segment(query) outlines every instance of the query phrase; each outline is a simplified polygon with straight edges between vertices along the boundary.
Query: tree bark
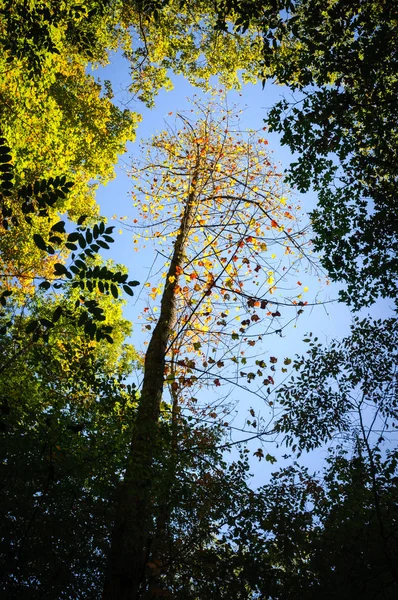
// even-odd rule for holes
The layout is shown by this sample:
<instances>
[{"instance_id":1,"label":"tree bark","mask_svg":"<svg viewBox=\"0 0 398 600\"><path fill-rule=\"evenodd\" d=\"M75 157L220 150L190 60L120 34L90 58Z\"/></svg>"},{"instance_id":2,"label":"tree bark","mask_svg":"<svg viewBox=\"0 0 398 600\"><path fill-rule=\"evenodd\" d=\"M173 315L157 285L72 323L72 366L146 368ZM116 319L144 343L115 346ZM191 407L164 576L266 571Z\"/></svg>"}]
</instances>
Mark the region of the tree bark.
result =
<instances>
[{"instance_id":1,"label":"tree bark","mask_svg":"<svg viewBox=\"0 0 398 600\"><path fill-rule=\"evenodd\" d=\"M147 565L150 549L150 532L153 527L152 492L152 478L156 476L153 461L158 441L158 427L164 383L165 360L171 337L177 318L177 311L175 290L178 283L178 275L184 259L184 252L196 210L197 200L196 190L199 177L200 159L198 155L192 177L190 187L172 257L161 302L160 315L151 337L145 359L143 382L124 480L120 486L117 502L117 512L112 537L108 568L102 596L103 600L139 600L145 591Z\"/></svg>"},{"instance_id":2,"label":"tree bark","mask_svg":"<svg viewBox=\"0 0 398 600\"><path fill-rule=\"evenodd\" d=\"M159 501L159 507L156 525L156 531L151 543L150 554L149 559L152 566L151 572L148 578L148 582L147 591L143 600L152 600L157 597L159 590L163 588L162 577L162 573L169 570L173 561L171 550L171 541L169 533L169 525L173 506L171 497L175 488L176 478L178 439L177 439L179 399L178 392L171 390L172 407L171 422L171 435L169 453L168 459L165 468L167 474L165 478L167 485L162 485Z\"/></svg>"}]
</instances>

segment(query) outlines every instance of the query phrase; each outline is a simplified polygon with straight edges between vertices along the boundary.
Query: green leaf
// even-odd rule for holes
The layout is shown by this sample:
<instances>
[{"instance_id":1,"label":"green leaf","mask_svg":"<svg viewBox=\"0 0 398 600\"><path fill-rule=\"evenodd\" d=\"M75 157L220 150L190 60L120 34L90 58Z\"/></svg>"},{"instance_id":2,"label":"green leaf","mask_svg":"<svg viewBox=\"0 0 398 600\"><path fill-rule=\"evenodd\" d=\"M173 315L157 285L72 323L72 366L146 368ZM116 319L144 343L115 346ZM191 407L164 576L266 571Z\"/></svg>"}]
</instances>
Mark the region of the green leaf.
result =
<instances>
[{"instance_id":1,"label":"green leaf","mask_svg":"<svg viewBox=\"0 0 398 600\"><path fill-rule=\"evenodd\" d=\"M71 250L74 251L72 250L77 250L77 245L73 243L66 242L65 244L65 248L66 247Z\"/></svg>"},{"instance_id":2,"label":"green leaf","mask_svg":"<svg viewBox=\"0 0 398 600\"><path fill-rule=\"evenodd\" d=\"M58 276L62 275L66 275L66 277L69 273L68 269L61 263L56 263L54 266L54 273Z\"/></svg>"},{"instance_id":3,"label":"green leaf","mask_svg":"<svg viewBox=\"0 0 398 600\"><path fill-rule=\"evenodd\" d=\"M123 289L125 292L126 293L130 296L134 296L134 293L129 286L125 285L123 285Z\"/></svg>"},{"instance_id":4,"label":"green leaf","mask_svg":"<svg viewBox=\"0 0 398 600\"><path fill-rule=\"evenodd\" d=\"M52 236L49 238L49 242L53 243L51 244L56 244L58 245L62 243L62 239L60 237L56 236Z\"/></svg>"},{"instance_id":5,"label":"green leaf","mask_svg":"<svg viewBox=\"0 0 398 600\"><path fill-rule=\"evenodd\" d=\"M55 326L54 325L53 322L45 318L40 318L40 324L47 328L51 328Z\"/></svg>"},{"instance_id":6,"label":"green leaf","mask_svg":"<svg viewBox=\"0 0 398 600\"><path fill-rule=\"evenodd\" d=\"M79 269L84 270L88 267L87 266L83 260L77 259L75 260L75 264Z\"/></svg>"},{"instance_id":7,"label":"green leaf","mask_svg":"<svg viewBox=\"0 0 398 600\"><path fill-rule=\"evenodd\" d=\"M78 325L79 327L85 324L87 320L88 316L86 312L82 312L79 317L78 321Z\"/></svg>"},{"instance_id":8,"label":"green leaf","mask_svg":"<svg viewBox=\"0 0 398 600\"><path fill-rule=\"evenodd\" d=\"M273 464L277 462L277 459L273 456L268 453L265 456L265 460Z\"/></svg>"},{"instance_id":9,"label":"green leaf","mask_svg":"<svg viewBox=\"0 0 398 600\"><path fill-rule=\"evenodd\" d=\"M89 335L90 339L94 339L94 338L97 328L96 324L91 320L88 320L85 325L84 329L85 333Z\"/></svg>"},{"instance_id":10,"label":"green leaf","mask_svg":"<svg viewBox=\"0 0 398 600\"><path fill-rule=\"evenodd\" d=\"M47 245L44 240L42 236L39 234L34 234L33 237L34 242L37 247L42 250L46 251L47 249Z\"/></svg>"},{"instance_id":11,"label":"green leaf","mask_svg":"<svg viewBox=\"0 0 398 600\"><path fill-rule=\"evenodd\" d=\"M13 189L14 185L12 181L3 181L0 185L2 191L9 190Z\"/></svg>"},{"instance_id":12,"label":"green leaf","mask_svg":"<svg viewBox=\"0 0 398 600\"><path fill-rule=\"evenodd\" d=\"M28 334L33 332L37 328L39 323L38 322L37 320L32 320L27 326L25 330Z\"/></svg>"},{"instance_id":13,"label":"green leaf","mask_svg":"<svg viewBox=\"0 0 398 600\"><path fill-rule=\"evenodd\" d=\"M60 306L58 306L54 311L52 317L53 324L54 323L56 323L59 319L61 316L63 312L63 308Z\"/></svg>"},{"instance_id":14,"label":"green leaf","mask_svg":"<svg viewBox=\"0 0 398 600\"><path fill-rule=\"evenodd\" d=\"M60 221L51 227L51 231L62 233L65 233L65 221Z\"/></svg>"}]
</instances>

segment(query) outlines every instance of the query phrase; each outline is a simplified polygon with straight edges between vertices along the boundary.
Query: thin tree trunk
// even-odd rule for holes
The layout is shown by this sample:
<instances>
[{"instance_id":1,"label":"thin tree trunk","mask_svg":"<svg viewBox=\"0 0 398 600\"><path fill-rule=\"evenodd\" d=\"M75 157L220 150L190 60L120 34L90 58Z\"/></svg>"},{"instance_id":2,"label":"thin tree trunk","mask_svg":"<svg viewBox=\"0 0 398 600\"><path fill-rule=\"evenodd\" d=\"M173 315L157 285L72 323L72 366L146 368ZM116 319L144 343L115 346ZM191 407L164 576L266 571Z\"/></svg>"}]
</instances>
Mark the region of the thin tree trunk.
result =
<instances>
[{"instance_id":1,"label":"thin tree trunk","mask_svg":"<svg viewBox=\"0 0 398 600\"><path fill-rule=\"evenodd\" d=\"M167 485L161 486L160 502L154 538L151 543L150 554L149 559L152 567L148 582L147 592L145 596L144 600L153 600L157 595L159 590L164 585L162 582L162 574L170 569L173 559L170 546L170 537L168 531L172 509L172 500L171 496L174 490L176 479L178 437L178 419L179 399L178 392L171 390L172 404L170 450L165 469L166 473L165 478ZM174 374L172 369L170 375Z\"/></svg>"},{"instance_id":2,"label":"thin tree trunk","mask_svg":"<svg viewBox=\"0 0 398 600\"><path fill-rule=\"evenodd\" d=\"M179 268L183 265L184 253L197 205L196 191L200 166L198 156L192 178L189 192L167 277L162 299L159 319L153 331L145 358L144 377L124 481L120 486L117 504L117 513L112 538L108 570L103 593L103 600L138 600L145 588L145 573L149 555L150 531L153 526L152 493L152 477L157 475L154 471L153 461L158 441L158 426L164 383L165 358L177 316L176 296L175 292L178 281Z\"/></svg>"}]
</instances>

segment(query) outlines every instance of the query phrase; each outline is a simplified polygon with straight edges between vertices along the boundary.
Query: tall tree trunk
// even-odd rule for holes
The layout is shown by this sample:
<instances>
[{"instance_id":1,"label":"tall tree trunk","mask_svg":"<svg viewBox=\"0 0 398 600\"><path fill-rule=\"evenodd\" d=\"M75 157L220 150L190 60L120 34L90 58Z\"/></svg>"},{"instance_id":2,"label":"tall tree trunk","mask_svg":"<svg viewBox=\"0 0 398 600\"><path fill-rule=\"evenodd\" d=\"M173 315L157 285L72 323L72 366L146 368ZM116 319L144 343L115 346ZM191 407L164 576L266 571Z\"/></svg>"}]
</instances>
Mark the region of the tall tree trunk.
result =
<instances>
[{"instance_id":1,"label":"tall tree trunk","mask_svg":"<svg viewBox=\"0 0 398 600\"><path fill-rule=\"evenodd\" d=\"M170 390L172 400L171 431L170 446L166 465L162 471L166 471L162 478L166 482L161 487L155 533L151 543L149 560L152 568L148 581L147 591L143 600L152 600L157 597L158 592L165 585L162 582L162 573L169 570L173 560L170 543L169 527L173 505L172 495L174 491L176 479L178 440L178 425L179 395L177 391ZM170 375L175 374L172 368Z\"/></svg>"},{"instance_id":2,"label":"tall tree trunk","mask_svg":"<svg viewBox=\"0 0 398 600\"><path fill-rule=\"evenodd\" d=\"M161 302L160 316L151 336L145 359L143 384L133 433L125 476L120 488L117 503L117 511L112 538L108 569L103 594L103 600L138 600L145 588L145 573L150 547L150 531L153 526L152 493L152 479L155 475L153 461L158 441L158 426L164 383L165 360L174 326L177 320L176 291L179 271L183 264L184 252L196 210L197 202L196 192L199 175L199 155L192 176L190 187L172 257Z\"/></svg>"}]
</instances>

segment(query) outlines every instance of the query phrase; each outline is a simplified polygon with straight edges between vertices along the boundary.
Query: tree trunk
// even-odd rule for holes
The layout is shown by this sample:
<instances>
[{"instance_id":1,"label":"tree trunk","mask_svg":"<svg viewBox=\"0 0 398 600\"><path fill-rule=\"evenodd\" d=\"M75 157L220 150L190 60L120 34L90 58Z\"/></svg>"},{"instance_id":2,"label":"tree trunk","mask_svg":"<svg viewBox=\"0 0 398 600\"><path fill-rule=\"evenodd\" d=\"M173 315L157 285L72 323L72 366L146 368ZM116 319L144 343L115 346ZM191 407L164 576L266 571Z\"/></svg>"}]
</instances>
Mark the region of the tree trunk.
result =
<instances>
[{"instance_id":1,"label":"tree trunk","mask_svg":"<svg viewBox=\"0 0 398 600\"><path fill-rule=\"evenodd\" d=\"M169 533L169 525L173 506L171 497L175 488L176 478L178 439L178 419L179 399L178 392L171 390L172 404L171 429L170 449L168 459L165 467L166 475L165 480L168 484L161 486L161 492L159 500L158 515L156 522L156 530L153 538L151 542L150 554L149 559L152 567L148 580L147 591L143 600L152 600L157 597L159 591L165 585L162 582L162 573L169 570L173 562L172 550L170 545L171 541Z\"/></svg>"},{"instance_id":2,"label":"tree trunk","mask_svg":"<svg viewBox=\"0 0 398 600\"><path fill-rule=\"evenodd\" d=\"M103 594L103 600L138 600L145 590L146 567L150 550L150 531L153 526L152 493L152 479L155 475L153 461L158 441L158 426L164 383L164 372L166 355L177 316L175 290L178 283L178 273L183 264L184 252L196 209L197 198L196 193L199 171L199 156L198 156L191 181L190 187L172 257L161 302L160 316L151 337L145 359L143 384L129 454L125 477L120 487L117 502L117 511L112 538L108 569Z\"/></svg>"}]
</instances>

